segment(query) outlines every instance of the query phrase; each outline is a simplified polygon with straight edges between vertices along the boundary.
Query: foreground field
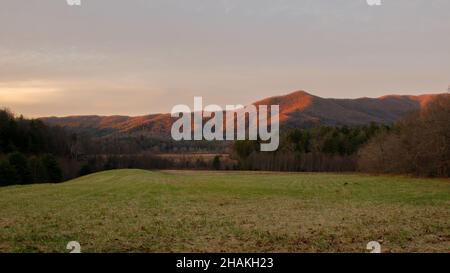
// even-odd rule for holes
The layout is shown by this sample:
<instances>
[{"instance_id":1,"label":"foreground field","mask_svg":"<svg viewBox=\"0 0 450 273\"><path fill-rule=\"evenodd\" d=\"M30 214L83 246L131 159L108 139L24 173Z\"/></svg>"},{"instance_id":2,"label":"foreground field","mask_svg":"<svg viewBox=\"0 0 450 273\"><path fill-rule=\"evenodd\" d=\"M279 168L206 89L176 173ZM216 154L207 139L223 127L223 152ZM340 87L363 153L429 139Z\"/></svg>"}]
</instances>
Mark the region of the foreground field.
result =
<instances>
[{"instance_id":1,"label":"foreground field","mask_svg":"<svg viewBox=\"0 0 450 273\"><path fill-rule=\"evenodd\" d=\"M152 172L137 170L119 170L90 175L67 183L8 187L0 188L0 252L66 252L66 244L70 241L80 241L83 252L364 252L367 242L375 240L381 241L383 252L448 252L450 248L450 181L356 175L322 174L297 174L230 172Z\"/></svg>"}]
</instances>

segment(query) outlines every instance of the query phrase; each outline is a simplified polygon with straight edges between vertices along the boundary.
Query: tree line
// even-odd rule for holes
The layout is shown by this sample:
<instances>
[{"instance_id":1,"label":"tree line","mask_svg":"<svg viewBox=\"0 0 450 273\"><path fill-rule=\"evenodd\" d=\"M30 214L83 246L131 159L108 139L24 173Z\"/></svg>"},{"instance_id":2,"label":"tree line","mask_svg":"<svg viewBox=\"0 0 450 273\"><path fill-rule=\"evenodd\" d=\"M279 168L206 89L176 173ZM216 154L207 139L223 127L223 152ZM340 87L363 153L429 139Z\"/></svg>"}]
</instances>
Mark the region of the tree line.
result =
<instances>
[{"instance_id":1,"label":"tree line","mask_svg":"<svg viewBox=\"0 0 450 273\"><path fill-rule=\"evenodd\" d=\"M21 116L17 118L8 110L0 110L0 185L19 184L28 184L38 182L59 182L63 180L63 176L61 168L57 160L57 156L63 156L69 153L67 138L65 131L58 127L49 127L38 120L32 120L26 119Z\"/></svg>"},{"instance_id":2,"label":"tree line","mask_svg":"<svg viewBox=\"0 0 450 273\"><path fill-rule=\"evenodd\" d=\"M298 129L294 129L286 131L280 136L280 145L278 151L270 153L257 151L259 146L258 141L237 141L234 145L234 154L239 163L239 169L248 170L287 171L355 171L357 166L357 161L356 152L375 135L381 132L386 132L391 130L391 126L373 123L362 126L320 126L312 128Z\"/></svg>"},{"instance_id":3,"label":"tree line","mask_svg":"<svg viewBox=\"0 0 450 273\"><path fill-rule=\"evenodd\" d=\"M0 186L19 184L46 183L57 183L92 173L106 170L126 168L149 169L220 169L226 164L220 161L219 157L208 160L202 158L180 156L171 158L165 158L157 155L160 153L169 152L182 154L186 152L208 151L214 153L225 150L228 144L222 143L213 143L205 141L184 143L178 143L173 141L144 136L128 136L100 137L96 138L74 133L57 126L49 126L36 119L27 119L22 116L17 117L7 109L0 111Z\"/></svg>"},{"instance_id":4,"label":"tree line","mask_svg":"<svg viewBox=\"0 0 450 273\"><path fill-rule=\"evenodd\" d=\"M418 176L439 177L450 177L450 95L443 95L431 103L421 111L412 114L403 120L397 123L393 130L380 134L375 137L359 151L358 158L358 169L365 172L378 173L409 174Z\"/></svg>"},{"instance_id":5,"label":"tree line","mask_svg":"<svg viewBox=\"0 0 450 273\"><path fill-rule=\"evenodd\" d=\"M83 175L105 170L124 168L155 169L187 169L297 171L318 171L351 172L358 171L374 173L410 174L419 176L450 177L450 96L444 95L432 102L425 108L392 125L379 124L373 123L360 126L320 126L311 128L284 130L280 137L280 146L277 152L259 152L260 141L241 141L214 143L203 141L183 144L146 136L133 136L102 138L92 138L66 131L65 128L49 126L39 120L17 117L8 110L0 110L0 185L40 183L56 183ZM207 152L218 155L208 158L195 156L195 152ZM178 154L173 157L163 157L159 154L168 152ZM223 156L226 152L231 156Z\"/></svg>"},{"instance_id":6,"label":"tree line","mask_svg":"<svg viewBox=\"0 0 450 273\"><path fill-rule=\"evenodd\" d=\"M392 125L378 124L373 123L363 126L319 126L314 128L289 130L284 132L281 137L279 150L271 153L263 152L258 152L258 141L236 141L233 148L234 157L238 160L238 169L247 170L290 171L312 171L351 172L359 171L372 173L407 174L418 176L437 177L450 177L450 95L442 95L420 110Z\"/></svg>"}]
</instances>

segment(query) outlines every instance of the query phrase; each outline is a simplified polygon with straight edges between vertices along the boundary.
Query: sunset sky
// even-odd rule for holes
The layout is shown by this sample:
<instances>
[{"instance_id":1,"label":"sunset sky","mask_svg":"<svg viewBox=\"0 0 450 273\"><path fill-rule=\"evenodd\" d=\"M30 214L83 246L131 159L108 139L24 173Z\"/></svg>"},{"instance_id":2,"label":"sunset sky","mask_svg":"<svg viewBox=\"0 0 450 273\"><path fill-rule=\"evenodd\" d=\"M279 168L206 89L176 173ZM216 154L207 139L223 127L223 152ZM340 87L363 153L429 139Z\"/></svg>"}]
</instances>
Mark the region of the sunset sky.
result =
<instances>
[{"instance_id":1,"label":"sunset sky","mask_svg":"<svg viewBox=\"0 0 450 273\"><path fill-rule=\"evenodd\" d=\"M301 89L319 96L341 98L376 97L388 94L416 94L446 92L450 82L450 0L382 0L383 5L378 7L367 6L366 0L110 0L82 0L82 7L68 6L65 0L0 0L0 106L30 117L93 114L108 115L112 114L137 115L169 111L176 104L192 104L194 95L203 96L206 104L245 104L269 96L278 95Z\"/></svg>"}]
</instances>

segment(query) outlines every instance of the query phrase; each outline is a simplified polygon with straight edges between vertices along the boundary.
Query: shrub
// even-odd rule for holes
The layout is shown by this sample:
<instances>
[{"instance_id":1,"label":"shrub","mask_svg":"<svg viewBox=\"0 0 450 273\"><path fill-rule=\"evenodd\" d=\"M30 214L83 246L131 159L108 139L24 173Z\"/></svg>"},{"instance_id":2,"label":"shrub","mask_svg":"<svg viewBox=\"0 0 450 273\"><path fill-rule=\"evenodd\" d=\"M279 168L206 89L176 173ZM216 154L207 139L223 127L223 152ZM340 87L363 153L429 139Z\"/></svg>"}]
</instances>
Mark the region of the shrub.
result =
<instances>
[{"instance_id":1,"label":"shrub","mask_svg":"<svg viewBox=\"0 0 450 273\"><path fill-rule=\"evenodd\" d=\"M92 173L93 172L89 164L90 163L85 163L85 165L84 163L80 169L79 174L80 176L84 176Z\"/></svg>"}]
</instances>

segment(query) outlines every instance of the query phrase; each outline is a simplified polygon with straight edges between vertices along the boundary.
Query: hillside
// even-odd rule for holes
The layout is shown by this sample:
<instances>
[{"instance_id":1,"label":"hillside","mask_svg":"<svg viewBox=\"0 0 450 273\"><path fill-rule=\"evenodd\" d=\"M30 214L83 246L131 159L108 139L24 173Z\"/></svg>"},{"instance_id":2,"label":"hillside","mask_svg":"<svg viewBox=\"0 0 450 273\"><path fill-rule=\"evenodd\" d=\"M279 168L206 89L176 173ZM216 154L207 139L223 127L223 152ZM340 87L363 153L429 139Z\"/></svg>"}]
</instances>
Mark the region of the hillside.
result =
<instances>
[{"instance_id":1,"label":"hillside","mask_svg":"<svg viewBox=\"0 0 450 273\"><path fill-rule=\"evenodd\" d=\"M392 123L399 120L407 114L425 107L434 99L441 94L432 95L410 96L405 96L391 95L378 98L343 99L323 98L315 96L303 91L298 91L287 95L268 98L255 103L257 105L265 105L280 104L280 120L283 125L291 127L300 127L306 124L345 125L355 125L366 124L371 122L384 123Z\"/></svg>"},{"instance_id":2,"label":"hillside","mask_svg":"<svg viewBox=\"0 0 450 273\"><path fill-rule=\"evenodd\" d=\"M272 97L253 103L255 105L280 105L280 117L281 127L297 128L308 127L318 124L329 125L356 125L367 124L371 122L384 123L392 123L400 119L409 113L420 109L424 107L439 95L403 96L393 95L376 98L342 99L324 98L312 95L304 91L297 91L287 95ZM45 123L66 127L77 132L83 132L101 136L116 133L132 133L136 132L156 136L166 136L170 133L171 125L173 121L169 114L153 114L144 116L133 117L125 116L78 116L41 118Z\"/></svg>"},{"instance_id":3,"label":"hillside","mask_svg":"<svg viewBox=\"0 0 450 273\"><path fill-rule=\"evenodd\" d=\"M0 252L67 252L66 246L69 241L79 241L83 252L365 252L367 241L381 240L383 252L446 252L450 249L449 224L450 185L448 179L417 179L404 177L331 174L308 174L241 172L203 172L181 171L153 172L138 170L116 170L86 176L66 183L2 187L0 193Z\"/></svg>"}]
</instances>

